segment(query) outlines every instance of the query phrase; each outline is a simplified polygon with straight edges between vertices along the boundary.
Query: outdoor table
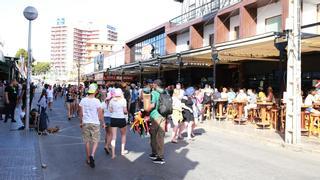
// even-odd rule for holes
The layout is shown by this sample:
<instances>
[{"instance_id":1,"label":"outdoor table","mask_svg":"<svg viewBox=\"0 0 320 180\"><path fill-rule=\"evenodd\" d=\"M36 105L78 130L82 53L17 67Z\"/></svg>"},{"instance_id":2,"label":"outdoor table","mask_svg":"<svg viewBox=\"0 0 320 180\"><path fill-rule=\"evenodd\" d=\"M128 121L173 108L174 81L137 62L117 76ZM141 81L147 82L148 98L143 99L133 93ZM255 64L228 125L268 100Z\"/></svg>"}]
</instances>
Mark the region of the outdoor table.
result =
<instances>
[{"instance_id":1,"label":"outdoor table","mask_svg":"<svg viewBox=\"0 0 320 180\"><path fill-rule=\"evenodd\" d=\"M237 114L237 118L234 119L234 121L238 122L239 125L246 121L247 120L242 117L243 116L243 112L244 106L246 103L246 101L233 101L233 103L237 105L237 110L238 110Z\"/></svg>"},{"instance_id":2,"label":"outdoor table","mask_svg":"<svg viewBox=\"0 0 320 180\"><path fill-rule=\"evenodd\" d=\"M263 130L266 126L270 126L270 123L268 119L267 118L267 108L268 106L272 106L274 104L271 102L257 102L257 105L260 109L260 114L261 122L257 123L257 125L262 127Z\"/></svg>"},{"instance_id":3,"label":"outdoor table","mask_svg":"<svg viewBox=\"0 0 320 180\"><path fill-rule=\"evenodd\" d=\"M218 109L216 117L220 120L219 121L223 118L226 118L226 116L223 112L223 108L224 104L228 102L227 99L223 99L219 98L220 99L215 99L214 102L216 102L218 106Z\"/></svg>"}]
</instances>

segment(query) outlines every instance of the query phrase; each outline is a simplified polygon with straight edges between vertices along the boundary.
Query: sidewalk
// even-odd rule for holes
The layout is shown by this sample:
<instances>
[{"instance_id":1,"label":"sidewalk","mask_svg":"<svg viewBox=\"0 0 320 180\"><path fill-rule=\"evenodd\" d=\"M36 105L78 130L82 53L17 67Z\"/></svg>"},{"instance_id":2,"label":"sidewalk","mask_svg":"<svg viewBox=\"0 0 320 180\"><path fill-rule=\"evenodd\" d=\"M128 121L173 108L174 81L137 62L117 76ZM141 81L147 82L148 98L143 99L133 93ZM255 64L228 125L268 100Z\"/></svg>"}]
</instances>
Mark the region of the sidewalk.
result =
<instances>
[{"instance_id":1,"label":"sidewalk","mask_svg":"<svg viewBox=\"0 0 320 180\"><path fill-rule=\"evenodd\" d=\"M11 122L4 123L3 121L0 121L0 150L1 154L0 159L0 179L13 180L24 179L24 180L28 179L32 180L43 179L40 160L39 146L38 141L38 137L35 132L31 131L30 132L22 131L10 131Z\"/></svg>"},{"instance_id":2,"label":"sidewalk","mask_svg":"<svg viewBox=\"0 0 320 180\"><path fill-rule=\"evenodd\" d=\"M12 124L10 118L6 124L4 121L0 121L0 150L1 154L0 159L0 179L11 180L21 180L19 179L28 180L40 180L44 179L40 159L39 138L36 132L32 131L26 132L25 130L21 131L15 130L11 130L17 128L17 123Z\"/></svg>"},{"instance_id":3,"label":"sidewalk","mask_svg":"<svg viewBox=\"0 0 320 180\"><path fill-rule=\"evenodd\" d=\"M319 153L320 155L320 138L318 138L314 136L306 137L308 136L302 136L301 140L301 144L297 145L294 145L286 144L284 140L284 134L280 134L273 129L259 129L253 124L249 123L246 125L236 125L231 121L227 121L223 120L219 122L220 121L207 121L204 126L208 126L206 130L220 131L232 134L246 137L250 139L255 139L260 141L265 144L279 146L296 151Z\"/></svg>"}]
</instances>

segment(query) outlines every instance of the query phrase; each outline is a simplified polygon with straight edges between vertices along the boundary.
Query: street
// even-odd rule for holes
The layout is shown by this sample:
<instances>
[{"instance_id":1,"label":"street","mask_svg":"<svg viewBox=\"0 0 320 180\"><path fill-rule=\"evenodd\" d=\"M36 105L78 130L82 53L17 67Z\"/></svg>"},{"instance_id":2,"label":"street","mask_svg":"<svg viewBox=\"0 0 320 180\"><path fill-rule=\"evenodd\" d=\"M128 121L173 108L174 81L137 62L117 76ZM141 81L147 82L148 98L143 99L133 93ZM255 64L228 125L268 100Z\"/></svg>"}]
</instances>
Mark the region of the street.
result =
<instances>
[{"instance_id":1,"label":"street","mask_svg":"<svg viewBox=\"0 0 320 180\"><path fill-rule=\"evenodd\" d=\"M165 155L166 165L159 165L153 164L148 157L150 150L148 138L142 138L130 131L127 134L127 147L129 154L125 156L120 156L120 139L117 140L117 158L114 160L103 151L104 140L102 135L100 145L96 154L96 169L91 169L85 162L85 155L84 146L82 142L78 119L74 118L70 121L67 120L64 104L61 98L54 102L53 112L48 112L50 120L50 127L58 125L61 130L56 134L40 137L40 150L42 163L46 164L47 168L43 169L44 179L52 180L55 179L111 179L122 180L126 179L141 180L156 180L161 179L165 180L192 179L197 179L201 180L208 179L297 179L319 179L320 155L315 153L297 152L279 147L267 145L254 139L230 134L210 128L210 122L206 122L198 127L196 131L197 135L196 140L188 143L184 141L174 144L170 143L170 133L167 133L165 143Z\"/></svg>"}]
</instances>

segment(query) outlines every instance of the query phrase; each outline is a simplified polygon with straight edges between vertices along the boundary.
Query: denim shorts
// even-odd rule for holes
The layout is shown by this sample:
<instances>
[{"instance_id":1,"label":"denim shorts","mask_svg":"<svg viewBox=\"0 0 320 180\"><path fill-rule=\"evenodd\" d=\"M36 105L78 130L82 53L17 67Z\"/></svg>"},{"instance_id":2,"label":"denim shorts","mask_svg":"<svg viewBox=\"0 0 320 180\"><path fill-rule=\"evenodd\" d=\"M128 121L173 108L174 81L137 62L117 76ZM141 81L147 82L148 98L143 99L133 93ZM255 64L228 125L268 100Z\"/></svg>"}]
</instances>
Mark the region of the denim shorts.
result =
<instances>
[{"instance_id":1,"label":"denim shorts","mask_svg":"<svg viewBox=\"0 0 320 180\"><path fill-rule=\"evenodd\" d=\"M104 117L104 120L107 127L109 127L111 123L111 117Z\"/></svg>"}]
</instances>

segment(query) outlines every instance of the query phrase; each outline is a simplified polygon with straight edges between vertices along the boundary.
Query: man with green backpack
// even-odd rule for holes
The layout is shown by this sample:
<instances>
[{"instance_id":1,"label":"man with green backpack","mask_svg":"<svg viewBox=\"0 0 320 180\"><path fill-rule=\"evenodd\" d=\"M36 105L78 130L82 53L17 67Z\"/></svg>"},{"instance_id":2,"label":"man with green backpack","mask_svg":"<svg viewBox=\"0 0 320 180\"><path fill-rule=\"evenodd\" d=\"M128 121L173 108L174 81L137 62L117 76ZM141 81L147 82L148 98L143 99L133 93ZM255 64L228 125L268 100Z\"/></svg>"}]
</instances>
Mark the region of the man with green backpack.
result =
<instances>
[{"instance_id":1,"label":"man with green backpack","mask_svg":"<svg viewBox=\"0 0 320 180\"><path fill-rule=\"evenodd\" d=\"M172 100L169 94L167 93L161 88L162 84L161 80L155 80L153 83L154 89L151 93L151 102L150 109L152 109L150 114L151 124L150 134L151 138L151 144L152 154L149 155L150 159L152 159L154 163L159 164L165 164L164 157L164 144L165 130L166 120L167 116L171 114L172 112Z\"/></svg>"}]
</instances>

